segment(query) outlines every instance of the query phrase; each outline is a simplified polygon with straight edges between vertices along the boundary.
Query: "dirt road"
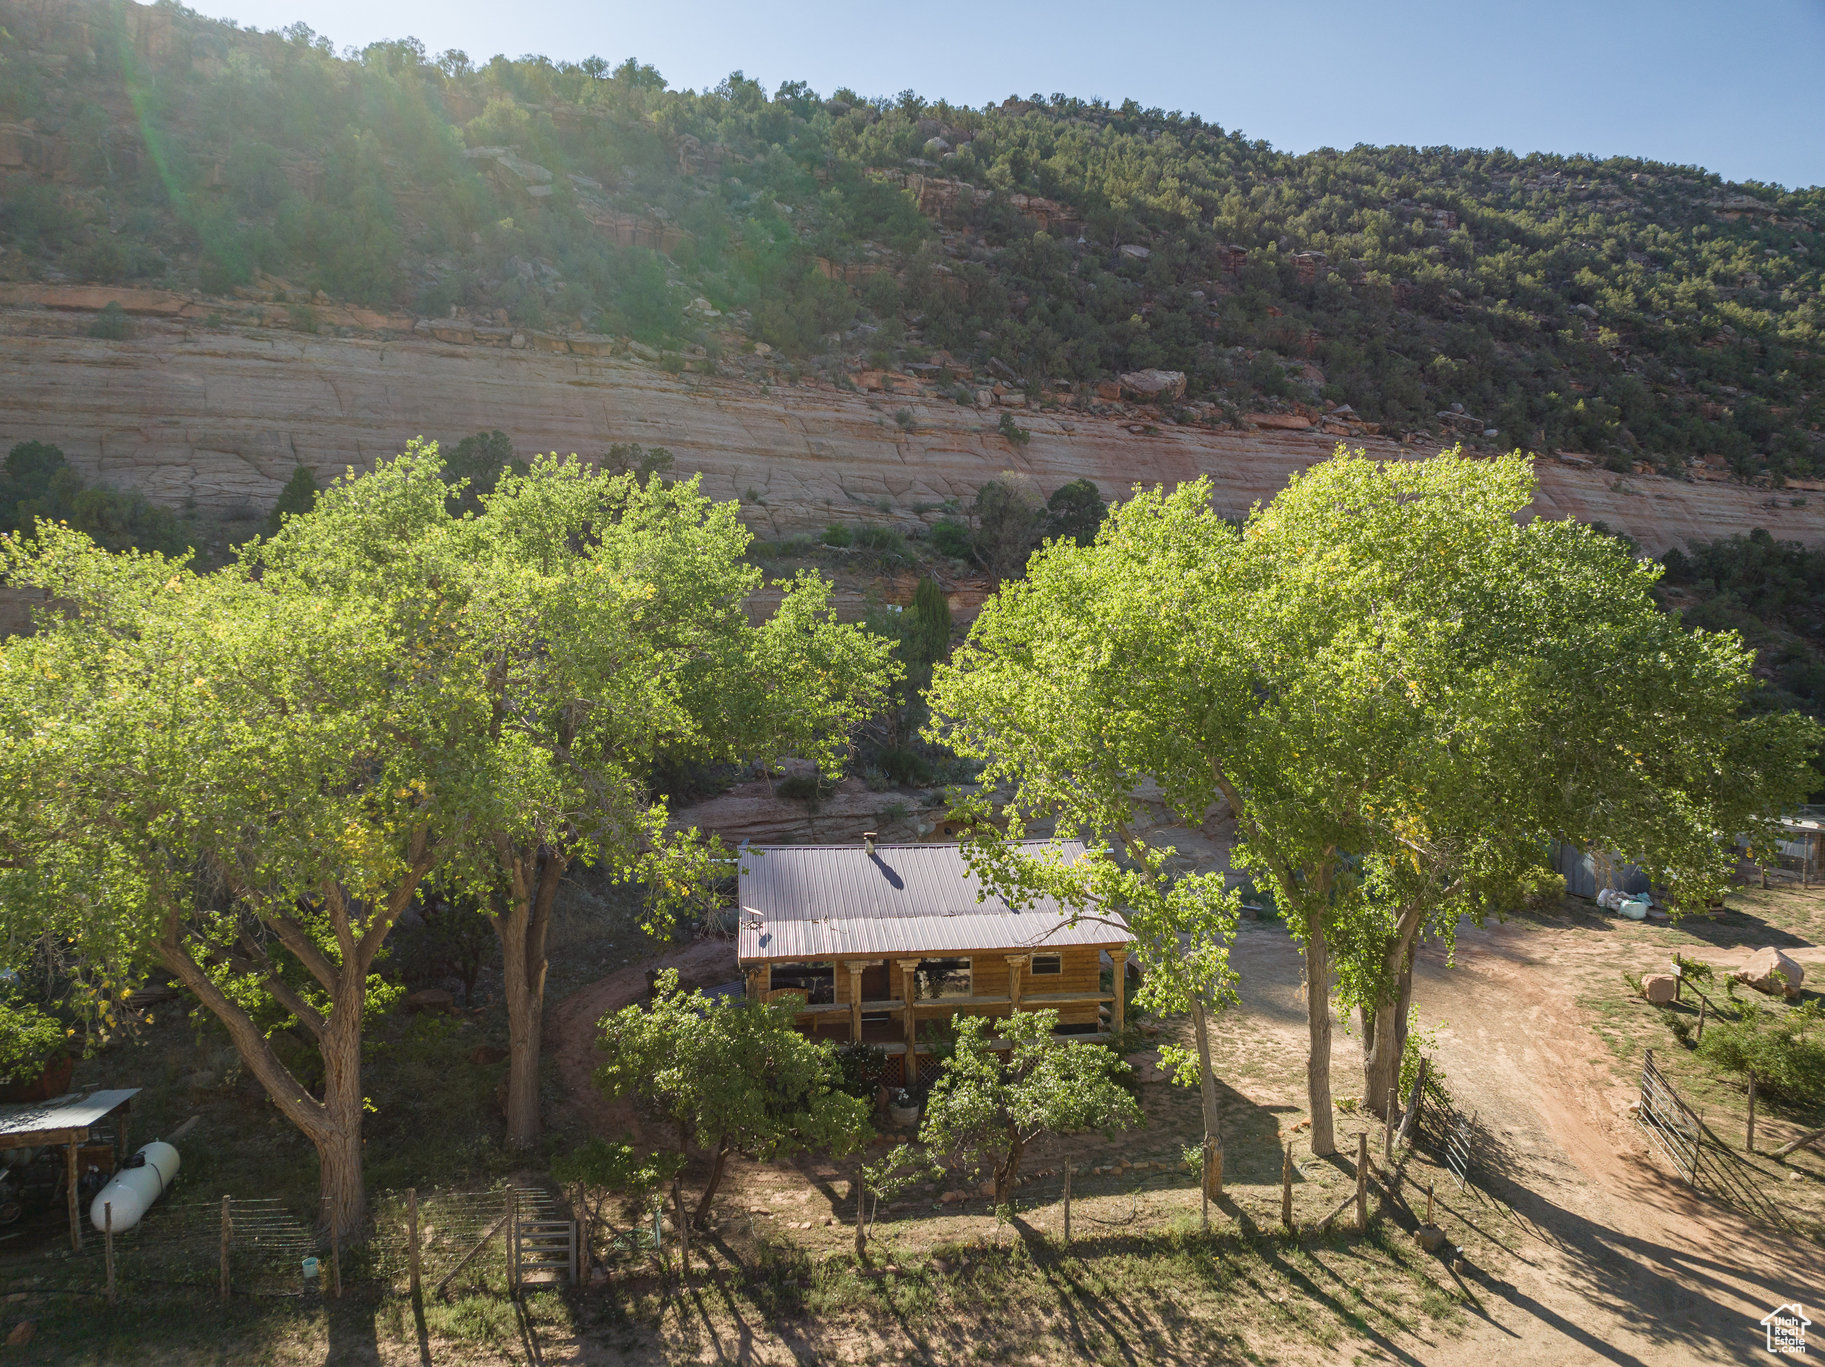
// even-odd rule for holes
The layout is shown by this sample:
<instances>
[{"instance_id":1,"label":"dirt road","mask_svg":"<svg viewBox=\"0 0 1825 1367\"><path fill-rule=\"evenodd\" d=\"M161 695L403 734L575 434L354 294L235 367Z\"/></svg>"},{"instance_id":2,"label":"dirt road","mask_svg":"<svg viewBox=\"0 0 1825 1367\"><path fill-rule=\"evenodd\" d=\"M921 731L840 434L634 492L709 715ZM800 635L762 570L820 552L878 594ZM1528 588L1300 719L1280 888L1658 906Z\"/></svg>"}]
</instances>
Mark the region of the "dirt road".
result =
<instances>
[{"instance_id":1,"label":"dirt road","mask_svg":"<svg viewBox=\"0 0 1825 1367\"><path fill-rule=\"evenodd\" d=\"M565 1094L565 1103L584 1119L593 1135L618 1138L625 1133L640 1133L633 1107L605 1099L594 1084L593 1075L599 1063L595 1022L604 1015L647 997L649 969L677 968L683 987L705 987L730 980L740 975L732 945L722 941L706 940L641 963L630 965L592 983L559 1002L546 1016L545 1046L555 1058Z\"/></svg>"},{"instance_id":2,"label":"dirt road","mask_svg":"<svg viewBox=\"0 0 1825 1367\"><path fill-rule=\"evenodd\" d=\"M1635 1094L1629 1069L1619 1069L1578 1002L1581 986L1615 986L1619 949L1605 935L1512 926L1469 931L1460 939L1456 968L1432 952L1421 959L1416 995L1424 1022L1442 1021L1437 1051L1460 1105L1477 1112L1496 1148L1473 1190L1449 1200L1473 1223L1511 1217L1513 1256L1495 1273L1465 1275L1474 1318L1467 1335L1415 1350L1427 1367L1487 1367L1488 1362L1670 1364L1769 1361L1758 1319L1793 1299L1811 1308L1825 1291L1825 1260L1820 1249L1745 1219L1677 1182L1626 1109Z\"/></svg>"}]
</instances>

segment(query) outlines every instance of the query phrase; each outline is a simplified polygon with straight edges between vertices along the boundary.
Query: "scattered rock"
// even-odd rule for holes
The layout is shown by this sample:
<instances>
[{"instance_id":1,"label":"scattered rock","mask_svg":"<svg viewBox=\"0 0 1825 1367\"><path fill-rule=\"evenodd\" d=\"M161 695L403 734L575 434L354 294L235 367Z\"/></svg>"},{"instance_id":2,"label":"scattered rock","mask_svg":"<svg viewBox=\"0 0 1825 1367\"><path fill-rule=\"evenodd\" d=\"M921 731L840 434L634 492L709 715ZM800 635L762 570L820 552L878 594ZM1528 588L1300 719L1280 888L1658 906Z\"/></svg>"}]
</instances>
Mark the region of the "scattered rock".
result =
<instances>
[{"instance_id":1,"label":"scattered rock","mask_svg":"<svg viewBox=\"0 0 1825 1367\"><path fill-rule=\"evenodd\" d=\"M978 1193L981 1197L993 1198L996 1191L994 1180L984 1180L979 1186Z\"/></svg>"},{"instance_id":2,"label":"scattered rock","mask_svg":"<svg viewBox=\"0 0 1825 1367\"><path fill-rule=\"evenodd\" d=\"M426 988L412 992L405 997L403 1005L407 1013L432 1012L450 1013L454 1011L455 1006L453 994L447 990L439 988Z\"/></svg>"},{"instance_id":3,"label":"scattered rock","mask_svg":"<svg viewBox=\"0 0 1825 1367\"><path fill-rule=\"evenodd\" d=\"M1118 249L1119 255L1126 258L1136 260L1148 260L1151 255L1151 250L1144 245L1129 243L1120 245Z\"/></svg>"},{"instance_id":4,"label":"scattered rock","mask_svg":"<svg viewBox=\"0 0 1825 1367\"><path fill-rule=\"evenodd\" d=\"M1800 964L1772 946L1755 951L1732 976L1737 981L1766 994L1778 993L1789 998L1797 997L1804 979L1804 969Z\"/></svg>"},{"instance_id":5,"label":"scattered rock","mask_svg":"<svg viewBox=\"0 0 1825 1367\"><path fill-rule=\"evenodd\" d=\"M6 1339L7 1347L23 1347L30 1343L35 1333L35 1322L28 1320L22 1320L10 1331Z\"/></svg>"},{"instance_id":6,"label":"scattered rock","mask_svg":"<svg viewBox=\"0 0 1825 1367\"><path fill-rule=\"evenodd\" d=\"M1141 400L1178 399L1183 397L1186 387L1186 376L1183 371L1148 369L1124 373L1118 376L1122 392Z\"/></svg>"},{"instance_id":7,"label":"scattered rock","mask_svg":"<svg viewBox=\"0 0 1825 1367\"><path fill-rule=\"evenodd\" d=\"M939 1198L942 1204L954 1204L968 1199L968 1192L958 1189L944 1191Z\"/></svg>"},{"instance_id":8,"label":"scattered rock","mask_svg":"<svg viewBox=\"0 0 1825 1367\"><path fill-rule=\"evenodd\" d=\"M1444 1245L1447 1238L1441 1229L1432 1225L1422 1225L1415 1232L1414 1239L1426 1252L1437 1253Z\"/></svg>"},{"instance_id":9,"label":"scattered rock","mask_svg":"<svg viewBox=\"0 0 1825 1367\"><path fill-rule=\"evenodd\" d=\"M1679 981L1677 977L1669 973L1646 974L1642 979L1643 994L1650 1003L1663 1004L1673 1002L1678 995Z\"/></svg>"}]
</instances>

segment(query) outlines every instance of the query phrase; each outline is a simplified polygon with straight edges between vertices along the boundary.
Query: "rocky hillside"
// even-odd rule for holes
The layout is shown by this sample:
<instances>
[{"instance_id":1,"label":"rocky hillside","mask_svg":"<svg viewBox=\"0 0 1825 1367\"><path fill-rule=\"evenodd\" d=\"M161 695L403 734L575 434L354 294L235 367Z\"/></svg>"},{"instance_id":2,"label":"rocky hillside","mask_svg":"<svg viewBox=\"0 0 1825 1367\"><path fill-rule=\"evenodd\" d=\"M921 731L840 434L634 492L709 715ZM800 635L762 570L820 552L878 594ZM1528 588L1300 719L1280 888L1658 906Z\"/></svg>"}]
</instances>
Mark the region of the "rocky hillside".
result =
<instances>
[{"instance_id":1,"label":"rocky hillside","mask_svg":"<svg viewBox=\"0 0 1825 1367\"><path fill-rule=\"evenodd\" d=\"M131 0L0 0L0 269L9 338L0 443L38 437L165 498L258 503L297 458L324 468L372 458L415 430L504 429L521 451L555 444L588 453L646 423L740 494L757 490L772 508L959 497L983 471L1026 462L1050 482L1085 472L1111 490L1146 471L1240 468L1244 452L1308 451L1329 435L1570 453L1610 474L1565 477L1604 518L1648 532L1653 520L1623 515L1644 472L1735 482L1735 492L1668 482L1666 498L1682 508L1731 508L1717 528L1807 521L1779 487L1825 475L1825 191L1727 184L1690 166L1398 147L1288 156L1190 116L1059 96L975 109L729 79L710 92L673 91L651 67L529 58L486 62L404 41L344 53L303 27L263 34ZM1003 415L1036 434L1030 447L981 435ZM1694 513L1644 540L1687 534L1710 514Z\"/></svg>"},{"instance_id":2,"label":"rocky hillside","mask_svg":"<svg viewBox=\"0 0 1825 1367\"><path fill-rule=\"evenodd\" d=\"M750 356L713 374L677 372L598 335L549 333L323 309L338 325L311 333L289 328L274 304L117 289L13 286L0 294L0 375L5 439L55 442L87 481L143 490L162 503L245 523L264 517L299 463L324 481L391 455L418 434L452 442L481 428L506 430L518 451L573 451L596 459L620 442L669 448L679 471L701 471L710 494L740 499L758 535L772 539L840 524L883 524L916 537L966 506L978 487L1010 470L1028 476L1042 497L1075 478L1091 479L1106 499L1141 484L1210 476L1220 506L1240 514L1342 441L1393 457L1436 449L1436 444L1396 441L1343 419L1266 412L1246 414L1240 426L1169 422L1154 403L1109 402L1092 411L1060 406L957 405L939 383L911 375L795 376L768 358ZM1541 514L1604 522L1655 551L1764 527L1780 538L1825 545L1825 483L1775 491L1699 471L1683 476L1605 470L1582 456L1541 458ZM125 339L91 337L102 304L125 302Z\"/></svg>"}]
</instances>

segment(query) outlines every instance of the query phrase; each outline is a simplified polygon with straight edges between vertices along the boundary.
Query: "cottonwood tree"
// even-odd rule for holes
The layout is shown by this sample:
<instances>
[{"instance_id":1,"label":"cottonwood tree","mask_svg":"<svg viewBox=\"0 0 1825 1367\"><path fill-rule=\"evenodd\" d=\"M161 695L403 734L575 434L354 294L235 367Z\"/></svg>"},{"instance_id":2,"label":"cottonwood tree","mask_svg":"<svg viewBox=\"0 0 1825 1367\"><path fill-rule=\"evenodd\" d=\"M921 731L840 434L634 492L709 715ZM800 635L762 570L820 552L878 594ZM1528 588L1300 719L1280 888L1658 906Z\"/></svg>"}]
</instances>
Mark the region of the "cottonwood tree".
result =
<instances>
[{"instance_id":1,"label":"cottonwood tree","mask_svg":"<svg viewBox=\"0 0 1825 1367\"><path fill-rule=\"evenodd\" d=\"M1557 836L1622 849L1689 894L1714 886L1728 858L1716 835L1755 823L1803 785L1806 723L1736 715L1751 680L1735 639L1684 632L1645 596L1653 575L1609 539L1570 524L1514 521L1533 496L1532 468L1521 458L1376 464L1338 451L1237 528L1211 512L1205 482L1140 495L1117 509L1091 548L1054 545L990 605L933 690L952 745L990 761L983 779L1012 791L1010 834L1038 816L1120 851L1134 891L1155 896L1181 888L1170 853L1147 845L1134 792L1152 779L1179 820L1221 836L1220 820L1235 820L1234 864L1272 889L1305 956L1313 1152L1335 1151L1329 1085L1333 948L1339 950L1346 1001L1365 1008L1373 1104L1384 1109L1404 1037L1412 948L1423 927L1445 933L1458 916L1500 910L1536 882L1547 841ZM978 830L985 861L1010 883L1069 888L1073 872L1012 851L991 832ZM1093 853L1074 882L1088 892L1090 875L1113 856ZM1176 966L1143 947L1149 968ZM1145 932L1152 910L1142 902L1134 919Z\"/></svg>"},{"instance_id":2,"label":"cottonwood tree","mask_svg":"<svg viewBox=\"0 0 1825 1367\"><path fill-rule=\"evenodd\" d=\"M150 960L171 973L225 1028L240 1058L277 1107L317 1148L327 1228L340 1239L363 1229L361 1035L380 948L423 880L457 844L485 773L479 755L447 726L448 682L369 602L322 596L275 564L258 577L237 566L206 576L157 555L109 555L79 533L41 522L34 544L5 543L8 581L46 591L58 606L41 614L35 633L0 643L0 928L11 941L42 934L67 939L77 956L125 982ZM321 1093L304 1084L273 1050L266 1030L291 1018L322 1057ZM408 595L420 629L432 634L449 625L448 607L429 595ZM361 496L352 485L327 492L326 502Z\"/></svg>"},{"instance_id":3,"label":"cottonwood tree","mask_svg":"<svg viewBox=\"0 0 1825 1367\"><path fill-rule=\"evenodd\" d=\"M928 1096L919 1139L931 1151L954 1155L990 1173L998 1206L1010 1202L1026 1147L1043 1135L1126 1129L1141 1119L1138 1105L1117 1079L1128 1067L1107 1048L1056 1037L1057 1011L1015 1012L1007 1018L957 1017L955 1044Z\"/></svg>"},{"instance_id":4,"label":"cottonwood tree","mask_svg":"<svg viewBox=\"0 0 1825 1367\"><path fill-rule=\"evenodd\" d=\"M431 500L390 497L329 500L256 553L256 564L289 569L328 596L364 599L413 639L414 657L431 661L450 689L445 723L452 742L482 755L491 782L465 813L464 842L439 880L484 904L500 941L509 1039L507 1140L521 1148L536 1142L547 939L561 880L579 863L653 889L651 929L662 929L673 908L715 872L715 848L691 832L668 832L668 810L650 791L650 775L660 761L804 757L838 773L851 727L875 711L894 674L889 645L858 627L834 622L825 581L811 574L783 583L780 606L756 626L745 609L762 576L742 558L749 539L733 505L704 499L696 482L609 474L551 455L521 473L503 471L478 516L458 516ZM446 480L435 444L416 443L391 466L402 486ZM445 617L436 633L417 632L415 604L423 597L441 604Z\"/></svg>"},{"instance_id":5,"label":"cottonwood tree","mask_svg":"<svg viewBox=\"0 0 1825 1367\"><path fill-rule=\"evenodd\" d=\"M694 1144L710 1155L711 1167L692 1218L694 1224L706 1217L732 1153L762 1161L807 1150L839 1157L858 1150L872 1135L869 1100L848 1095L841 1088L841 1070L829 1041L812 1041L794 1027L795 1006L745 999L709 999L702 992L680 990L677 970L666 970L657 980L651 1007L631 1006L601 1018L603 1064L596 1077L608 1097L636 1096L675 1132L680 1156Z\"/></svg>"}]
</instances>

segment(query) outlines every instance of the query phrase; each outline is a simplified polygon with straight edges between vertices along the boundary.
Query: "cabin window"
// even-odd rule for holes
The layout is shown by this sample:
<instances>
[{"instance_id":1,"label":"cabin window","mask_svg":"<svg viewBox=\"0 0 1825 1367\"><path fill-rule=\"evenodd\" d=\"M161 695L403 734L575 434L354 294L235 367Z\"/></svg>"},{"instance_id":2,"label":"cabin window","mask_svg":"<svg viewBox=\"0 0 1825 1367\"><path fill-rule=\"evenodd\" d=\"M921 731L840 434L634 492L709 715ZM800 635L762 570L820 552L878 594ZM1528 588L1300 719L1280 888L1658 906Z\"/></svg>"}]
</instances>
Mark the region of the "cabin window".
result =
<instances>
[{"instance_id":1,"label":"cabin window","mask_svg":"<svg viewBox=\"0 0 1825 1367\"><path fill-rule=\"evenodd\" d=\"M773 991L788 990L804 992L807 1005L830 1004L835 1002L835 964L827 962L816 962L775 964L772 968L771 984Z\"/></svg>"},{"instance_id":2,"label":"cabin window","mask_svg":"<svg viewBox=\"0 0 1825 1367\"><path fill-rule=\"evenodd\" d=\"M1033 957L1030 971L1033 976L1062 975L1062 954L1038 954Z\"/></svg>"},{"instance_id":3,"label":"cabin window","mask_svg":"<svg viewBox=\"0 0 1825 1367\"><path fill-rule=\"evenodd\" d=\"M972 996L972 964L968 957L923 959L919 962L915 975L916 1001L930 1001Z\"/></svg>"}]
</instances>

